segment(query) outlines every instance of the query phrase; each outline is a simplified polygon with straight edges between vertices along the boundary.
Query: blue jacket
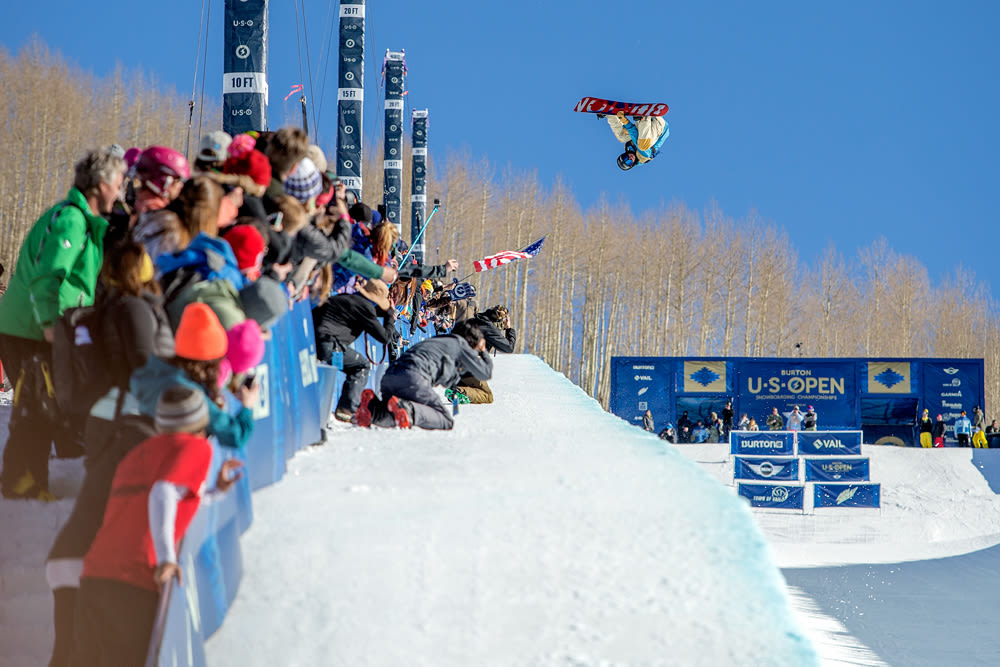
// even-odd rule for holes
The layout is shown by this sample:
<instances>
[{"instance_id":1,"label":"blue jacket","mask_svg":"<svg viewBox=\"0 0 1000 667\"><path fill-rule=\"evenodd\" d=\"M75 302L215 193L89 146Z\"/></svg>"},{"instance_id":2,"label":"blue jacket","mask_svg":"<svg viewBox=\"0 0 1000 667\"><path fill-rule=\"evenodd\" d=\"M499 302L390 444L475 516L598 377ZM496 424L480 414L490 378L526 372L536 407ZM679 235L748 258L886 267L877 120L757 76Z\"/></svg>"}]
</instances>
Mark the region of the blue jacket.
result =
<instances>
[{"instance_id":1,"label":"blue jacket","mask_svg":"<svg viewBox=\"0 0 1000 667\"><path fill-rule=\"evenodd\" d=\"M971 434L972 430L972 425L971 421L966 415L956 420L954 426L956 435L961 434Z\"/></svg>"},{"instance_id":2,"label":"blue jacket","mask_svg":"<svg viewBox=\"0 0 1000 667\"><path fill-rule=\"evenodd\" d=\"M643 162L653 159L662 147L669 135L669 124L664 120L664 131L655 141L650 147L644 149L643 144L649 140L640 141L637 126L631 121L623 127L628 133L637 149L637 154L641 157Z\"/></svg>"},{"instance_id":3,"label":"blue jacket","mask_svg":"<svg viewBox=\"0 0 1000 667\"><path fill-rule=\"evenodd\" d=\"M150 356L145 365L135 371L131 377L130 390L138 401L140 414L155 417L157 400L165 389L176 384L187 386L204 392L203 388L194 382L180 369L171 365L155 356ZM216 437L221 446L233 449L239 449L243 447L253 432L254 422L252 411L244 406L234 415L229 414L220 408L206 395L209 412L208 434Z\"/></svg>"},{"instance_id":4,"label":"blue jacket","mask_svg":"<svg viewBox=\"0 0 1000 667\"><path fill-rule=\"evenodd\" d=\"M240 270L231 246L223 239L210 237L200 232L184 250L174 254L162 255L156 260L157 267L163 276L183 267L191 267L199 273L203 280L210 281L220 279L229 280L237 292L246 285L246 281Z\"/></svg>"}]
</instances>

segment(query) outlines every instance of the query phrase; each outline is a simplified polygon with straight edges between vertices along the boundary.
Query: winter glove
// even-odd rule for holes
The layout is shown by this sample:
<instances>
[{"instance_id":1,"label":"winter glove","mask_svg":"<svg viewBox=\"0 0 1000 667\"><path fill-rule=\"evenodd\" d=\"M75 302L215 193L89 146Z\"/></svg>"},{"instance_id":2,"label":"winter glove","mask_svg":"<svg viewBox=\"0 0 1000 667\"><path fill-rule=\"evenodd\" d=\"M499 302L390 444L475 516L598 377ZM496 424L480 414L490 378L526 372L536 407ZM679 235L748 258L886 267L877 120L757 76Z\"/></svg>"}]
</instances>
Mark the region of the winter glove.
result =
<instances>
[{"instance_id":1,"label":"winter glove","mask_svg":"<svg viewBox=\"0 0 1000 667\"><path fill-rule=\"evenodd\" d=\"M623 111L619 111L616 115L619 120L623 126L628 125L630 121L628 120Z\"/></svg>"}]
</instances>

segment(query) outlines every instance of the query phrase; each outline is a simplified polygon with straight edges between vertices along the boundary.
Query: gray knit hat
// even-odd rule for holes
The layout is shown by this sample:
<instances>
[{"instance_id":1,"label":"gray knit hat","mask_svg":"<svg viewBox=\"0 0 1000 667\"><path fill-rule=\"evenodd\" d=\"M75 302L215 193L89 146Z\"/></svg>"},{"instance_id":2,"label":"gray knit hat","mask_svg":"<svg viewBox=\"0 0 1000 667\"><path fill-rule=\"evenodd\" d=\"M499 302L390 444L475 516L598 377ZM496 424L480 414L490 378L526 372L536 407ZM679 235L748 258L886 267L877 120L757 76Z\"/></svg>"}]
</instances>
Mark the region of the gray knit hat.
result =
<instances>
[{"instance_id":1,"label":"gray knit hat","mask_svg":"<svg viewBox=\"0 0 1000 667\"><path fill-rule=\"evenodd\" d=\"M243 288L239 294L244 311L247 317L256 321L263 332L269 329L289 310L288 295L283 286L275 280L264 275L256 281Z\"/></svg>"},{"instance_id":2,"label":"gray knit hat","mask_svg":"<svg viewBox=\"0 0 1000 667\"><path fill-rule=\"evenodd\" d=\"M196 433L207 428L209 421L209 412L205 397L201 391L182 385L172 385L163 391L157 403L155 422L155 426L160 433Z\"/></svg>"}]
</instances>

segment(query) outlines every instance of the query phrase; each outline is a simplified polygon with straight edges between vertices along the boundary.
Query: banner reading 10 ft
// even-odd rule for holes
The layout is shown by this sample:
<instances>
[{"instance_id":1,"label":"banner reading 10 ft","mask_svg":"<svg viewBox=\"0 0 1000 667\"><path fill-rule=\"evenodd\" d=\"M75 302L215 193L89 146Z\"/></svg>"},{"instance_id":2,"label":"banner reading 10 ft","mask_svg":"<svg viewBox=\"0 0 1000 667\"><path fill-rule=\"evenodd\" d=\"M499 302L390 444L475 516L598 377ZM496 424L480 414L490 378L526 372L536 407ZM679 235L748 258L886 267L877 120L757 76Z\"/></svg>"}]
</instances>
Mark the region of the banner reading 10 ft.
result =
<instances>
[{"instance_id":1,"label":"banner reading 10 ft","mask_svg":"<svg viewBox=\"0 0 1000 667\"><path fill-rule=\"evenodd\" d=\"M857 420L857 394L855 362L833 361L796 362L787 360L754 362L750 361L739 364L736 392L739 409L763 424L763 419L776 407L785 416L796 404L803 413L811 404L817 413L823 428L854 426Z\"/></svg>"}]
</instances>

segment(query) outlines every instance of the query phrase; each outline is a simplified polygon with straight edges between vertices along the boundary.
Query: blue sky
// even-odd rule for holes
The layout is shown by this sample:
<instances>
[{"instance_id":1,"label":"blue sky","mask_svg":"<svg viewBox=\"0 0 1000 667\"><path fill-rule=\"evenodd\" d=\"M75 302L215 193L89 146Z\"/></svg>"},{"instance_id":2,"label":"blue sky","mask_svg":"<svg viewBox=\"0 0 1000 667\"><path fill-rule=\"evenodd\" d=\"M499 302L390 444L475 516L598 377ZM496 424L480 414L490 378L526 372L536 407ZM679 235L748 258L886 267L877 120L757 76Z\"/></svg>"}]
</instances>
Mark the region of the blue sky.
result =
<instances>
[{"instance_id":1,"label":"blue sky","mask_svg":"<svg viewBox=\"0 0 1000 667\"><path fill-rule=\"evenodd\" d=\"M1000 106L1000 3L963 1L946 5L928 2L735 2L613 3L592 1L479 3L443 0L427 3L369 0L367 10L366 135L378 130L379 69L385 49L406 50L409 69L406 119L413 108L430 108L429 150L439 158L463 147L500 165L536 172L545 184L561 174L585 207L603 193L628 200L636 213L675 200L702 211L714 198L727 215L740 219L752 210L788 229L804 261L812 261L831 240L847 257L884 234L896 251L918 257L935 281L961 261L1000 294L1000 272L991 271L992 248L998 248L996 202L1000 185L1000 133L995 122ZM111 0L88 3L56 1L14 4L0 27L0 44L16 51L32 32L81 66L103 76L118 62L146 69L188 96L192 86L201 2L158 3ZM299 120L297 98L281 102L290 86L303 82L318 101L325 26L337 2L304 0L315 91L299 68L294 3L270 2L270 122L275 125ZM671 136L658 160L624 174L614 165L619 146L604 123L571 109L583 95L669 103ZM220 100L222 0L213 1L206 92ZM319 121L320 144L330 148L335 138L335 71L331 69Z\"/></svg>"}]
</instances>

